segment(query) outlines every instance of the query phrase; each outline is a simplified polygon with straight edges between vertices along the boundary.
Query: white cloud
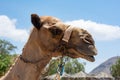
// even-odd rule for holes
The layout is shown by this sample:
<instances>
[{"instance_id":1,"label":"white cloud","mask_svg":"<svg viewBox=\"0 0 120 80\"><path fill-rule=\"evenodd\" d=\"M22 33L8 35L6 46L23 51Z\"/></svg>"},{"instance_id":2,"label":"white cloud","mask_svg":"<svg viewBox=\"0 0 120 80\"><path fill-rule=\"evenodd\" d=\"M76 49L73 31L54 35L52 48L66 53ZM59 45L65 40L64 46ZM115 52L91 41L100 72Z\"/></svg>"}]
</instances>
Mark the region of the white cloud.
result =
<instances>
[{"instance_id":1,"label":"white cloud","mask_svg":"<svg viewBox=\"0 0 120 80\"><path fill-rule=\"evenodd\" d=\"M89 20L86 21L81 19L81 20L67 21L66 24L68 24L78 27L85 29L91 33L96 40L111 40L120 39L120 26L116 26L104 24L97 23Z\"/></svg>"},{"instance_id":2,"label":"white cloud","mask_svg":"<svg viewBox=\"0 0 120 80\"><path fill-rule=\"evenodd\" d=\"M25 41L28 37L28 35L27 30L23 29L17 29L15 23L16 23L16 19L11 19L8 17L4 15L0 15L0 36L3 37L9 38L17 41Z\"/></svg>"},{"instance_id":3,"label":"white cloud","mask_svg":"<svg viewBox=\"0 0 120 80\"><path fill-rule=\"evenodd\" d=\"M82 20L67 21L66 24L68 24L78 27L88 30L93 36L96 40L111 40L120 39L120 26L116 26L104 24L97 23L89 20L86 21L81 19ZM4 15L0 15L0 37L5 37L18 41L26 41L27 37L28 39L28 34L27 30L23 29L17 29L15 23L16 25L16 19L11 19L8 17Z\"/></svg>"}]
</instances>

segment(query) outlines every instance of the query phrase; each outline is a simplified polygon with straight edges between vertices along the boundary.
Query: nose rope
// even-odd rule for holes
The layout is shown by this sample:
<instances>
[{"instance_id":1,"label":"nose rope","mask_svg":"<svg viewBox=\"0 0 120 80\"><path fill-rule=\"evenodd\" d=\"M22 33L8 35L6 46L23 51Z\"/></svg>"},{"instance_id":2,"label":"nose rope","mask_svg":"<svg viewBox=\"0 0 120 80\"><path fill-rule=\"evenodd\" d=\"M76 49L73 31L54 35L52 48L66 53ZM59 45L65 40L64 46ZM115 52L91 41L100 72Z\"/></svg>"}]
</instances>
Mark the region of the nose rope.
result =
<instances>
[{"instance_id":1,"label":"nose rope","mask_svg":"<svg viewBox=\"0 0 120 80\"><path fill-rule=\"evenodd\" d=\"M65 30L64 35L60 44L58 48L56 49L60 48L60 49L64 55L66 52L66 51L65 47L66 49L65 44L68 43L73 30L73 26L67 26L69 27ZM58 66L57 73L54 80L60 80L60 76L62 76L63 75L65 62L63 62L63 55L62 55L60 64Z\"/></svg>"}]
</instances>

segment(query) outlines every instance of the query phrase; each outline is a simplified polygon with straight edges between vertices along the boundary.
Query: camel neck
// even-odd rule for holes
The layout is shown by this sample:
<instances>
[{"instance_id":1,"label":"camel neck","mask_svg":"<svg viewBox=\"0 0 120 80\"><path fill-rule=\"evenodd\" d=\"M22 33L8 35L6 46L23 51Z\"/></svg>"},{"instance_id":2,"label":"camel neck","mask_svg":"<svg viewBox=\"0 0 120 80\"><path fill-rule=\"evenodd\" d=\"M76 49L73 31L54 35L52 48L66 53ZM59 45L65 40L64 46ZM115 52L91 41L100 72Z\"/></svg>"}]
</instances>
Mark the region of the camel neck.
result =
<instances>
[{"instance_id":1,"label":"camel neck","mask_svg":"<svg viewBox=\"0 0 120 80\"><path fill-rule=\"evenodd\" d=\"M36 43L39 42L37 38L33 38L35 37L35 34L31 34L30 39L29 37L28 41L24 47L22 53L22 60L19 56L17 60L18 61L16 61L14 66L11 67L11 68L3 78L1 79L0 80L39 80L39 76L40 76L42 71L46 66L49 62L51 58L51 56L47 55L51 53L50 52L46 50L43 50L43 47L39 44L41 43ZM36 63L31 63L31 62L35 62ZM28 61L28 63L26 62L24 61Z\"/></svg>"},{"instance_id":2,"label":"camel neck","mask_svg":"<svg viewBox=\"0 0 120 80\"><path fill-rule=\"evenodd\" d=\"M29 61L35 61L40 60L38 62L34 63L27 63L24 61L19 58L21 57L18 57L15 63L3 78L1 79L0 80L39 80L39 76L40 76L43 69L44 69L51 59L51 56L47 55L49 56L44 56L41 54L42 52L41 50L39 54L37 53L31 53L32 51L31 52L29 50L31 49L29 48L24 48L22 55L23 58L28 60ZM25 52L29 52L30 53L27 53Z\"/></svg>"},{"instance_id":3,"label":"camel neck","mask_svg":"<svg viewBox=\"0 0 120 80\"><path fill-rule=\"evenodd\" d=\"M15 63L16 64L12 66L12 67L8 72L1 80L39 80L39 75L40 77L41 72L50 60L51 59L44 59L41 61L35 64L27 63L26 63L19 58L18 59Z\"/></svg>"}]
</instances>

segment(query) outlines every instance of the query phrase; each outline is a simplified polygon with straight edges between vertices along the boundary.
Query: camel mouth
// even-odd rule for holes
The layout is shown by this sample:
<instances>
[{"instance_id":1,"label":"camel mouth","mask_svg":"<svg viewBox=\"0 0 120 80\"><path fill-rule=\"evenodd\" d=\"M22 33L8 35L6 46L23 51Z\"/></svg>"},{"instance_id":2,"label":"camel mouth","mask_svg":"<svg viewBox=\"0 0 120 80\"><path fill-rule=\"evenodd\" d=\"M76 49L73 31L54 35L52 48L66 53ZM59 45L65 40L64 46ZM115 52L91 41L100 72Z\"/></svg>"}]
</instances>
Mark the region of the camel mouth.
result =
<instances>
[{"instance_id":1,"label":"camel mouth","mask_svg":"<svg viewBox=\"0 0 120 80\"><path fill-rule=\"evenodd\" d=\"M86 59L91 62L94 62L95 61L95 57L93 56L87 56L87 58Z\"/></svg>"},{"instance_id":2,"label":"camel mouth","mask_svg":"<svg viewBox=\"0 0 120 80\"><path fill-rule=\"evenodd\" d=\"M82 58L87 60L91 62L94 62L95 61L95 57L94 56L96 55L91 55L83 54L85 53L80 51L82 50L76 49L78 50L74 49L70 49L69 52L70 52L69 55L70 57L75 58Z\"/></svg>"},{"instance_id":3,"label":"camel mouth","mask_svg":"<svg viewBox=\"0 0 120 80\"><path fill-rule=\"evenodd\" d=\"M83 56L81 57L91 62L94 62L95 61L95 57L94 57L96 54L96 52L92 51L94 52L88 52L88 55L87 52L85 52L81 50L77 49L78 54L76 55L81 56ZM86 53L86 54L85 55L85 53Z\"/></svg>"},{"instance_id":4,"label":"camel mouth","mask_svg":"<svg viewBox=\"0 0 120 80\"><path fill-rule=\"evenodd\" d=\"M94 55L85 55L81 53L77 52L80 54L77 54L78 56L87 60L91 62L94 62L95 60L95 59Z\"/></svg>"}]
</instances>

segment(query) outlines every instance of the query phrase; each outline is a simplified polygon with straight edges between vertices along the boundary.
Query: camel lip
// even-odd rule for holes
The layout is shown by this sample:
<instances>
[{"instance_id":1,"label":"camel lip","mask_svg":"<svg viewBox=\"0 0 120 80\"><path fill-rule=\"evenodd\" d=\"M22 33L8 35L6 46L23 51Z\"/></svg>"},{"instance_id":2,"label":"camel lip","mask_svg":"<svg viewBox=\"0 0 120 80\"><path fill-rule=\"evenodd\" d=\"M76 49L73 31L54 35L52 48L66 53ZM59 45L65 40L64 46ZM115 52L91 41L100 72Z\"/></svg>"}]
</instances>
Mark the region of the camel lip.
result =
<instances>
[{"instance_id":1,"label":"camel lip","mask_svg":"<svg viewBox=\"0 0 120 80\"><path fill-rule=\"evenodd\" d=\"M72 48L71 50L70 48L68 52L70 53L66 55L69 56L71 55L72 58L82 58L87 60L91 62L94 62L95 61L95 57L94 56L96 55L90 54L91 55L84 54L84 52L83 51L78 49ZM76 56L74 56L75 53Z\"/></svg>"},{"instance_id":2,"label":"camel lip","mask_svg":"<svg viewBox=\"0 0 120 80\"><path fill-rule=\"evenodd\" d=\"M91 62L94 62L95 61L95 57L93 56L88 56L86 59Z\"/></svg>"},{"instance_id":3,"label":"camel lip","mask_svg":"<svg viewBox=\"0 0 120 80\"><path fill-rule=\"evenodd\" d=\"M76 51L79 53L77 54L81 56L82 55L84 59L89 60L87 61L94 62L95 61L95 57L93 56L95 56L94 52L88 55L87 54L83 54L85 53L81 50L77 49Z\"/></svg>"},{"instance_id":4,"label":"camel lip","mask_svg":"<svg viewBox=\"0 0 120 80\"><path fill-rule=\"evenodd\" d=\"M83 56L82 58L83 58L91 62L94 62L95 61L95 57L91 55L89 55L79 54Z\"/></svg>"}]
</instances>

